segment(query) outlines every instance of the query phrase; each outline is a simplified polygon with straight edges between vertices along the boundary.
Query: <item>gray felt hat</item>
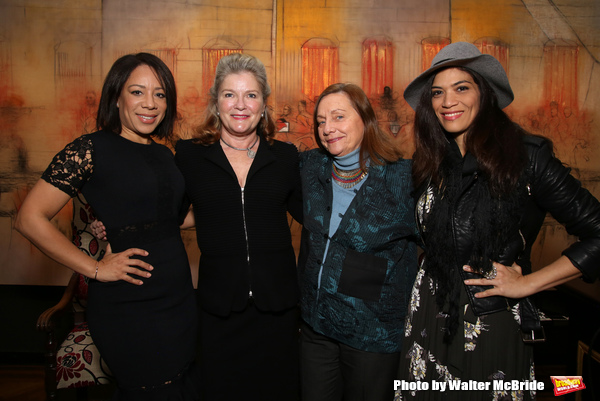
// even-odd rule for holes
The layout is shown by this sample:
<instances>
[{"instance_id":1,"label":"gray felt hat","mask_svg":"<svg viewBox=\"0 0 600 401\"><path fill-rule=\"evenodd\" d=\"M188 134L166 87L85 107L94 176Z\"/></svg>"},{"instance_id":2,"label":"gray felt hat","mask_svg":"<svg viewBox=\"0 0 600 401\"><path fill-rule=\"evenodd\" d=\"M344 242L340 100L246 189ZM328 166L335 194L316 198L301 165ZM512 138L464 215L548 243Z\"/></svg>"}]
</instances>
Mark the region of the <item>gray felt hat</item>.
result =
<instances>
[{"instance_id":1,"label":"gray felt hat","mask_svg":"<svg viewBox=\"0 0 600 401\"><path fill-rule=\"evenodd\" d=\"M500 108L505 108L513 101L514 95L510 86L506 73L498 60L492 56L487 54L482 54L477 47L470 43L464 42L455 42L444 47L434 58L430 67L411 82L407 87L404 93L404 97L408 104L415 110L423 91L431 89L425 87L430 76L440 70L447 67L458 66L466 67L480 74L487 82L496 94Z\"/></svg>"}]
</instances>

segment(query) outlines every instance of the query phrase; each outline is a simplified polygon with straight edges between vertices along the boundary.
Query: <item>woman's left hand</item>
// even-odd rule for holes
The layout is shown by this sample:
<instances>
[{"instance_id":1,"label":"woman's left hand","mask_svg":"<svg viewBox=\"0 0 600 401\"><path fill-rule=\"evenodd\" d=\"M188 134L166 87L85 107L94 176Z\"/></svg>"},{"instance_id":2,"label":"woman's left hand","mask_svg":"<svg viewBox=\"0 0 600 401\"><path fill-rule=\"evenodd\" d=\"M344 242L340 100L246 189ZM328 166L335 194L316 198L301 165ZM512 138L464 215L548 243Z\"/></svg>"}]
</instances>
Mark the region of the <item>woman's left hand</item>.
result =
<instances>
[{"instance_id":1,"label":"woman's left hand","mask_svg":"<svg viewBox=\"0 0 600 401\"><path fill-rule=\"evenodd\" d=\"M476 298L482 298L497 295L509 298L521 298L552 288L581 276L582 274L580 270L574 266L570 259L564 255L546 266L524 276L521 267L515 263L511 266L507 266L494 262L493 264L496 274L491 274L489 278L471 279L464 281L466 285L491 285L493 288L474 294ZM464 271L475 272L468 266L463 266Z\"/></svg>"},{"instance_id":2,"label":"woman's left hand","mask_svg":"<svg viewBox=\"0 0 600 401\"><path fill-rule=\"evenodd\" d=\"M498 295L510 298L521 298L529 295L526 290L527 286L526 284L527 278L522 273L521 267L515 263L511 266L506 266L493 261L493 268L496 273L494 278L468 279L463 282L467 285L490 285L494 287L474 294L476 298L483 298ZM466 265L462 267L466 272L476 273L471 267Z\"/></svg>"}]
</instances>

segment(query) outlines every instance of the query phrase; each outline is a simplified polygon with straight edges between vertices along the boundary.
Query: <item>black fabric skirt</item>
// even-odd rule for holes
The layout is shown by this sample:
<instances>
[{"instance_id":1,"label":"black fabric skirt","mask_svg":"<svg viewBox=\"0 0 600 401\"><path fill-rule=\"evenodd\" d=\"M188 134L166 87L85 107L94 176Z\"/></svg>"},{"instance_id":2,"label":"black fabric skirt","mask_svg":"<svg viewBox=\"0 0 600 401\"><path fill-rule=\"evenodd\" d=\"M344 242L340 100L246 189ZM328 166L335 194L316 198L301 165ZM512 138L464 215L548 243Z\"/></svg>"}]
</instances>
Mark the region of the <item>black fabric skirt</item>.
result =
<instances>
[{"instance_id":1,"label":"black fabric skirt","mask_svg":"<svg viewBox=\"0 0 600 401\"><path fill-rule=\"evenodd\" d=\"M201 369L203 401L228 401L236 399L248 401L295 401L299 399L299 311L297 307L279 312L263 312L257 309L253 303L249 303L243 312L233 312L227 317L219 317L200 309L199 316L200 327L198 360Z\"/></svg>"}]
</instances>

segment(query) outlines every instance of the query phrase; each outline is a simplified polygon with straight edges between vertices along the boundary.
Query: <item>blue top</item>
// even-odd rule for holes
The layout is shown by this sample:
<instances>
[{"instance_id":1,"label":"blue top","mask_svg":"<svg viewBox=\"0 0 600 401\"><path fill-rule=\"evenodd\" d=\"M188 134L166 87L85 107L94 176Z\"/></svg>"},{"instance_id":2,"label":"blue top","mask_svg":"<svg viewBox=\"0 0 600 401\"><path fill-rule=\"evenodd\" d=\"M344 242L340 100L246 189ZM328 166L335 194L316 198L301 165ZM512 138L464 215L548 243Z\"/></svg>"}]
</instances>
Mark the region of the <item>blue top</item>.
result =
<instances>
[{"instance_id":1,"label":"blue top","mask_svg":"<svg viewBox=\"0 0 600 401\"><path fill-rule=\"evenodd\" d=\"M333 185L333 200L332 204L333 210L330 223L330 236L334 234L338 227L342 217L346 210L365 180L363 179L351 188L344 188L339 185ZM360 147L357 150L339 158L334 158L334 164L341 170L352 170L360 167Z\"/></svg>"},{"instance_id":2,"label":"blue top","mask_svg":"<svg viewBox=\"0 0 600 401\"><path fill-rule=\"evenodd\" d=\"M332 212L330 221L329 236L331 237L338 228L342 218L348 207L365 180L363 179L352 188L344 188L339 185L332 185L333 191ZM360 165L360 147L358 149L346 155L339 158L334 158L334 163L340 170L352 170L358 168ZM328 239L323 256L324 261L326 258L327 250L329 246L329 241ZM320 282L323 264L321 266L321 270L319 274L319 285L320 287Z\"/></svg>"},{"instance_id":3,"label":"blue top","mask_svg":"<svg viewBox=\"0 0 600 401\"><path fill-rule=\"evenodd\" d=\"M301 250L298 264L301 293L302 317L315 331L355 348L371 352L390 353L400 351L405 316L412 286L417 269L416 232L413 201L410 195L412 188L410 160L403 160L383 166L370 166L369 174L346 207L340 206L337 190L331 176L334 159L318 148L302 154L300 163L304 205L304 219ZM332 229L333 216L343 210L336 229Z\"/></svg>"}]
</instances>

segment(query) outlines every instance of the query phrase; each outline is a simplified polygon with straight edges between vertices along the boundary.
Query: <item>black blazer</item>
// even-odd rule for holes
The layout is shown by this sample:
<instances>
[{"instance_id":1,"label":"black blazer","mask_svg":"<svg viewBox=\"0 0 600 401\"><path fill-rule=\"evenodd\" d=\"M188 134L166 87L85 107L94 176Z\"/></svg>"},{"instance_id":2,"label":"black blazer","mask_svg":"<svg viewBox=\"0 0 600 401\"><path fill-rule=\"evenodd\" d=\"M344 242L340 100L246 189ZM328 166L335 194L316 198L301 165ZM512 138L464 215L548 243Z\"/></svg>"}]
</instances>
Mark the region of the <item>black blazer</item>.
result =
<instances>
[{"instance_id":1,"label":"black blazer","mask_svg":"<svg viewBox=\"0 0 600 401\"><path fill-rule=\"evenodd\" d=\"M296 269L296 258L292 244L287 211L298 221L302 223L302 201L297 149L292 145L277 141L271 145L261 137L260 145L247 177L245 188L240 188L237 178L219 143L208 146L196 144L191 140L181 140L177 143L175 160L185 178L186 192L194 210L197 240L201 253L199 268L198 295L201 307L208 312L225 317L232 311L242 311L251 297L258 308L264 311L280 311L296 305L299 298Z\"/></svg>"}]
</instances>

